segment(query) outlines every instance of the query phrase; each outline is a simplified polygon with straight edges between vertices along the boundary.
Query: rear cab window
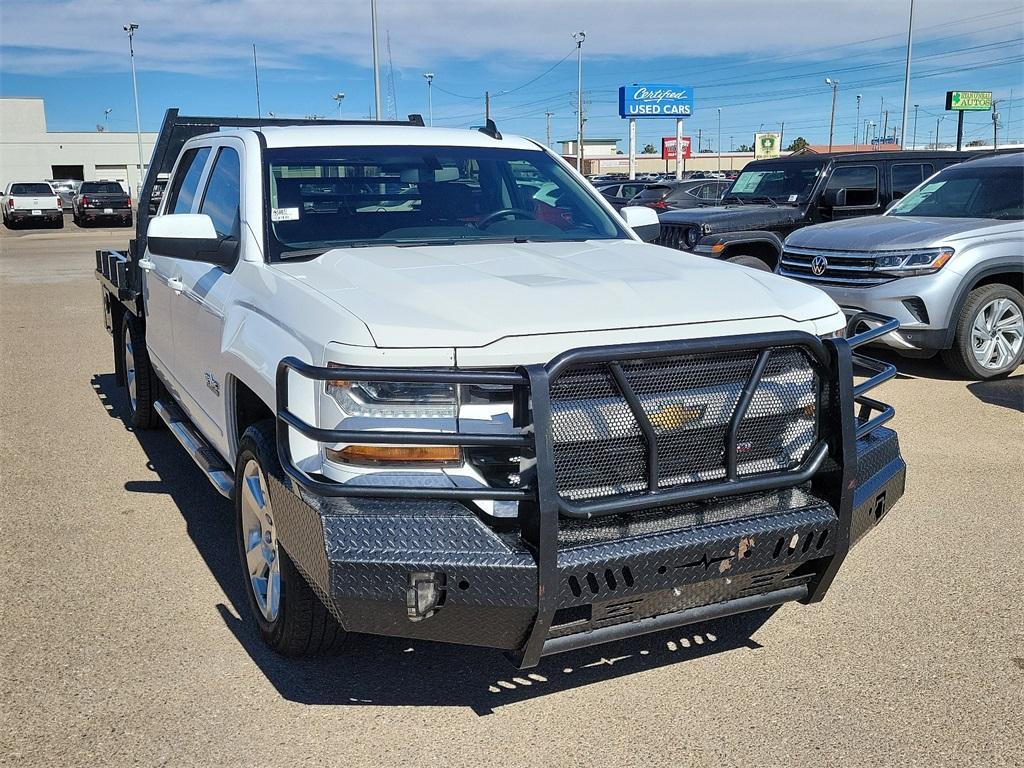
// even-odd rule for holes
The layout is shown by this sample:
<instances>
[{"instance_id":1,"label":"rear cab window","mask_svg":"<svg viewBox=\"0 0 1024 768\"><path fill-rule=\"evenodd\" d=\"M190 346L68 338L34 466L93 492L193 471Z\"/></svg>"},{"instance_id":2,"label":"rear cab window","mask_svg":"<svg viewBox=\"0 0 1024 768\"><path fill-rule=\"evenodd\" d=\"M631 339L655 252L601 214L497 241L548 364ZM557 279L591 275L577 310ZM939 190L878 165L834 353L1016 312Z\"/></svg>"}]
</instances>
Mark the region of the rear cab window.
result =
<instances>
[{"instance_id":1,"label":"rear cab window","mask_svg":"<svg viewBox=\"0 0 1024 768\"><path fill-rule=\"evenodd\" d=\"M45 183L16 183L11 185L10 195L15 196L23 195L26 196L51 196L55 194L51 187Z\"/></svg>"},{"instance_id":2,"label":"rear cab window","mask_svg":"<svg viewBox=\"0 0 1024 768\"><path fill-rule=\"evenodd\" d=\"M124 190L118 182L83 182L80 188L80 193L107 194L125 194Z\"/></svg>"}]
</instances>

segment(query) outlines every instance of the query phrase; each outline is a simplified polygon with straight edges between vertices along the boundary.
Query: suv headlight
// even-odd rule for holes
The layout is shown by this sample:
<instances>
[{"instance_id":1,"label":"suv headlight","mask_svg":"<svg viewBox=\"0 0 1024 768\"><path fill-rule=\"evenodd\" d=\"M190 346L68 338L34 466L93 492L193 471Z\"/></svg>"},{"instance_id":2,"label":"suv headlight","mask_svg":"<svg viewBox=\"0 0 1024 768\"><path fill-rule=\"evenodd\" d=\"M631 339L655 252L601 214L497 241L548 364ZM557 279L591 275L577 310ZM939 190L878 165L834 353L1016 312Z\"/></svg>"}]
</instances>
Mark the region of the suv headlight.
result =
<instances>
[{"instance_id":1,"label":"suv headlight","mask_svg":"<svg viewBox=\"0 0 1024 768\"><path fill-rule=\"evenodd\" d=\"M954 249L947 247L885 253L875 257L875 270L881 272L895 276L912 276L928 274L936 272L947 263L954 253Z\"/></svg>"},{"instance_id":2,"label":"suv headlight","mask_svg":"<svg viewBox=\"0 0 1024 768\"><path fill-rule=\"evenodd\" d=\"M687 245L691 247L695 246L701 238L702 234L700 228L696 226L692 226L687 229L685 234Z\"/></svg>"}]
</instances>

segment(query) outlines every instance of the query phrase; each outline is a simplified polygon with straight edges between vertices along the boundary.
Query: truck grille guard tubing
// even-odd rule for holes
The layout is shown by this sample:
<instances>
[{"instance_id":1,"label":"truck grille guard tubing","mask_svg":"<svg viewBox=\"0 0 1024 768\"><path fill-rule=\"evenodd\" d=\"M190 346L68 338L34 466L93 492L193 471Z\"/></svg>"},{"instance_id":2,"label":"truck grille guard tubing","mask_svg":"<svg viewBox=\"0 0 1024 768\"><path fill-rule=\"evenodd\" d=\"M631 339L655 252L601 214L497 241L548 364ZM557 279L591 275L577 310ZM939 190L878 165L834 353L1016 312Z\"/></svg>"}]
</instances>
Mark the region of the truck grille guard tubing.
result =
<instances>
[{"instance_id":1,"label":"truck grille guard tubing","mask_svg":"<svg viewBox=\"0 0 1024 768\"><path fill-rule=\"evenodd\" d=\"M424 368L317 367L289 356L280 361L276 374L277 412L277 447L283 472L298 486L318 496L458 500L503 500L519 502L518 519L521 539L533 553L537 566L537 615L523 647L512 654L514 663L524 667L574 641L547 637L556 608L559 581L558 560L559 516L583 519L668 506L677 503L791 487L831 475L821 483L835 489L830 495L837 514L840 536L834 555L805 593L807 602L821 600L849 550L853 491L856 485L856 442L892 418L895 409L865 394L896 375L895 366L856 354L853 350L899 328L897 320L867 313L859 318L880 324L851 338L820 339L804 332L764 333L725 338L658 342L577 349L563 353L546 365L526 365L512 371ZM756 360L734 407L725 435L724 480L692 482L662 490L658 445L650 419L622 371L622 361L646 361L738 351L756 353ZM513 422L518 434L345 430L317 428L289 411L289 375L290 371L316 382L336 379L509 386L513 391ZM604 365L640 429L645 450L647 491L589 500L571 500L560 493L555 473L551 386L571 365ZM302 471L292 460L289 436L292 429L309 439L322 443L469 446L512 448L522 452L520 487L514 488L445 488L346 484L317 479ZM739 429L774 349L800 348L817 375L817 426L831 425L826 434L818 434L799 464L783 471L739 475L735 456ZM576 648L599 642L597 629L578 639ZM634 634L674 625L668 620L644 624ZM854 365L873 373L861 383L853 384ZM676 625L690 623L687 610L678 614ZM736 611L722 604L721 616ZM835 467L824 466L831 453Z\"/></svg>"}]
</instances>

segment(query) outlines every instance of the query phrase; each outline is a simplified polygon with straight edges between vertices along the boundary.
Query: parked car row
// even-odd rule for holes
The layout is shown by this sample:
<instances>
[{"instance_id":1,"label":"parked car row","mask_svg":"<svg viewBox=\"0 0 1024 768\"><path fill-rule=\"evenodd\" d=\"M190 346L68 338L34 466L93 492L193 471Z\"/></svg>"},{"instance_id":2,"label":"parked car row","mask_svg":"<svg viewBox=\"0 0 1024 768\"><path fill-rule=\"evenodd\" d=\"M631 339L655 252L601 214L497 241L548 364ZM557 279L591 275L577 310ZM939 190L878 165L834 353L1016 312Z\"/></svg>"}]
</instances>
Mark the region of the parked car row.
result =
<instances>
[{"instance_id":1,"label":"parked car row","mask_svg":"<svg viewBox=\"0 0 1024 768\"><path fill-rule=\"evenodd\" d=\"M849 334L873 323L857 319L865 311L899 319L900 329L882 337L880 342L908 356L940 356L950 369L972 379L1005 377L1024 361L1024 152L987 154L917 151L820 155L755 162L747 165L717 206L662 212L657 243L793 278L820 287L838 303L850 321Z\"/></svg>"},{"instance_id":2,"label":"parked car row","mask_svg":"<svg viewBox=\"0 0 1024 768\"><path fill-rule=\"evenodd\" d=\"M62 180L12 182L7 185L0 203L4 225L9 228L24 225L36 225L47 224L61 229L64 225L63 215L71 213L75 224L82 227L98 222L113 221L125 226L133 226L132 199L119 182L106 180L92 181Z\"/></svg>"}]
</instances>

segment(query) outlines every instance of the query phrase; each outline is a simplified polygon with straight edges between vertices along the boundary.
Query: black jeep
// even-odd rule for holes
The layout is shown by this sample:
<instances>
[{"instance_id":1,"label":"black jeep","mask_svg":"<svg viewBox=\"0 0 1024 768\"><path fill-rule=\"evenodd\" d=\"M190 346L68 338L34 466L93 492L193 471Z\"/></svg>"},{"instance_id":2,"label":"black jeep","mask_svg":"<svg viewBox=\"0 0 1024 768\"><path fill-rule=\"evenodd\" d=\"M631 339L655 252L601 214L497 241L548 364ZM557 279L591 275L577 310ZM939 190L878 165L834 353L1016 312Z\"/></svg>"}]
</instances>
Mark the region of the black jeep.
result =
<instances>
[{"instance_id":1,"label":"black jeep","mask_svg":"<svg viewBox=\"0 0 1024 768\"><path fill-rule=\"evenodd\" d=\"M783 239L794 230L813 224L845 218L883 213L892 201L900 198L938 170L966 159L970 153L951 151L884 151L848 153L794 155L784 158L752 162L746 166L723 197L719 206L670 211L660 214L661 231L656 244L731 261L766 270L774 270L781 253Z\"/></svg>"}]
</instances>

